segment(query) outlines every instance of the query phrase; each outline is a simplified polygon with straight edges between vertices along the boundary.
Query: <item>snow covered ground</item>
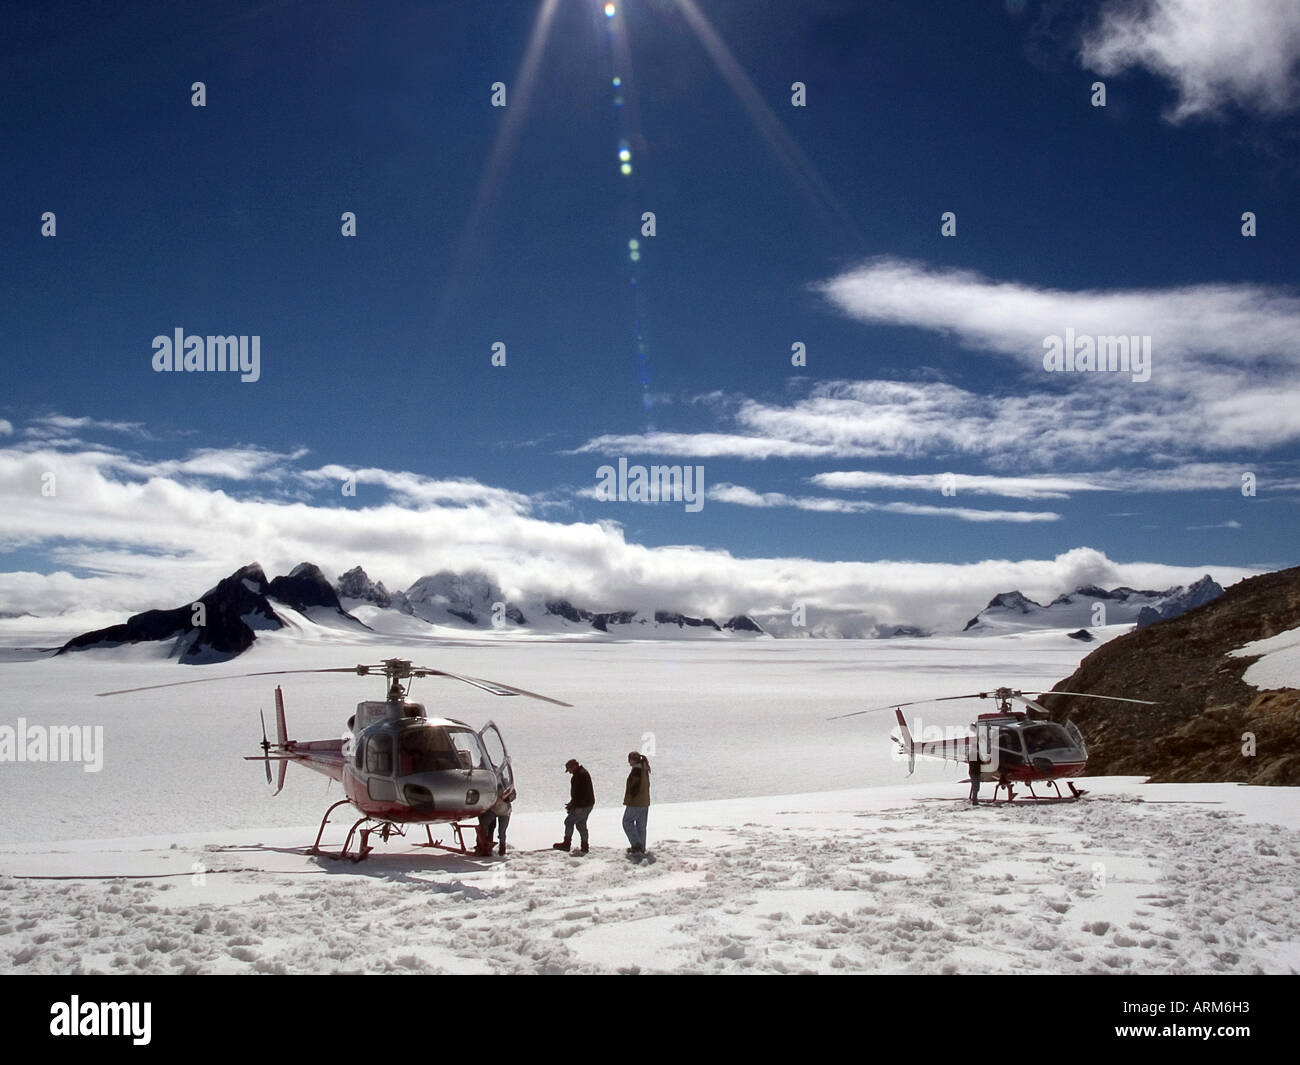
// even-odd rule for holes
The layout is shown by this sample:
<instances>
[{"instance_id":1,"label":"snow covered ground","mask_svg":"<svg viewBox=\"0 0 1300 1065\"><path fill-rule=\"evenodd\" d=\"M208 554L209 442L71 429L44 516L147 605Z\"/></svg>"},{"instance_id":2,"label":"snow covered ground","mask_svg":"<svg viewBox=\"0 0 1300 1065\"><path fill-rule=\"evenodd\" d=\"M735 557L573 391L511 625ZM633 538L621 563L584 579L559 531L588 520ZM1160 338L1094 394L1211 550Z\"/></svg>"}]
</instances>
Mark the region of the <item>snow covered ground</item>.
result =
<instances>
[{"instance_id":1,"label":"snow covered ground","mask_svg":"<svg viewBox=\"0 0 1300 1065\"><path fill-rule=\"evenodd\" d=\"M0 967L19 973L320 972L539 973L1289 973L1300 969L1300 807L1293 790L1216 785L1142 785L1136 779L1105 778L1076 805L974 809L954 799L962 785L909 785L795 796L654 806L650 816L651 861L636 865L625 858L617 808L599 808L592 817L593 853L582 859L552 851L559 817L527 813L512 820L507 857L475 858L416 848L395 839L359 864L307 857L300 851L314 827L52 845L10 844L0 850Z\"/></svg>"},{"instance_id":2,"label":"snow covered ground","mask_svg":"<svg viewBox=\"0 0 1300 1065\"><path fill-rule=\"evenodd\" d=\"M1090 794L1078 804L968 808L962 769L921 763L910 783L887 743L892 714L826 720L870 705L1012 685L1034 690L1068 675L1088 650L1059 631L978 639L705 643L436 641L407 645L336 633L268 639L227 667L181 667L142 651L37 659L16 650L0 662L1 721L104 726L103 769L65 763L0 764L0 973L325 972L918 972L1289 973L1300 968L1300 792L1229 785L1144 785L1134 778L1089 780ZM99 700L93 692L202 676L347 664L395 655L544 692L575 703L572 711L419 680L411 697L475 723L496 718L513 752L520 788L507 857L472 858L391 840L358 865L305 855L322 812L340 790L293 766L283 795L269 798L259 764L241 761L261 737L255 710L270 706L274 678L252 678ZM295 738L336 736L356 700L377 697L376 681L341 675L281 677ZM651 747L655 800L649 823L652 861L629 863L619 822L627 749ZM562 763L575 754L592 770L597 794L592 853L583 859L555 853L568 786ZM923 724L965 724L985 703L941 703Z\"/></svg>"}]
</instances>

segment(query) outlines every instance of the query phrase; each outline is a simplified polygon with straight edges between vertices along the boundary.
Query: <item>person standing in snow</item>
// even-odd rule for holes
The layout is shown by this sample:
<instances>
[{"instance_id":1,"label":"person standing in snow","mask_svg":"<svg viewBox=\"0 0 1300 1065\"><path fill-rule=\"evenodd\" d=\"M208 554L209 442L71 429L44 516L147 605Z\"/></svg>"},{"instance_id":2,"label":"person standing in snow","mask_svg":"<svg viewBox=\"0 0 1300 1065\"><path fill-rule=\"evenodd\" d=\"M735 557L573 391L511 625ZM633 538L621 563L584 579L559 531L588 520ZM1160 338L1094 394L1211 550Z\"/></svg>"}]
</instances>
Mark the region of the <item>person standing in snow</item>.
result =
<instances>
[{"instance_id":1,"label":"person standing in snow","mask_svg":"<svg viewBox=\"0 0 1300 1065\"><path fill-rule=\"evenodd\" d=\"M639 752L633 751L628 754L630 770L625 789L623 826L630 843L627 853L631 855L644 854L646 846L648 813L650 802L650 766L647 758Z\"/></svg>"},{"instance_id":2,"label":"person standing in snow","mask_svg":"<svg viewBox=\"0 0 1300 1065\"><path fill-rule=\"evenodd\" d=\"M490 808L489 814L495 817L496 825L496 834L498 842L498 854L502 856L506 853L506 833L512 811L512 804L516 796L516 790L512 787L499 797L498 801ZM492 831L489 826L486 839L488 854L491 850L492 840Z\"/></svg>"},{"instance_id":3,"label":"person standing in snow","mask_svg":"<svg viewBox=\"0 0 1300 1065\"><path fill-rule=\"evenodd\" d=\"M476 832L476 844L474 853L478 856L486 856L491 853L492 845L492 840L496 822L496 818L493 807L479 814Z\"/></svg>"},{"instance_id":4,"label":"person standing in snow","mask_svg":"<svg viewBox=\"0 0 1300 1065\"><path fill-rule=\"evenodd\" d=\"M588 771L575 759L570 759L564 767L572 776L570 801L566 806L566 816L563 841L553 845L553 849L569 851L575 827L580 837L580 850L576 853L587 854L589 850L587 820L595 804L593 785Z\"/></svg>"}]
</instances>

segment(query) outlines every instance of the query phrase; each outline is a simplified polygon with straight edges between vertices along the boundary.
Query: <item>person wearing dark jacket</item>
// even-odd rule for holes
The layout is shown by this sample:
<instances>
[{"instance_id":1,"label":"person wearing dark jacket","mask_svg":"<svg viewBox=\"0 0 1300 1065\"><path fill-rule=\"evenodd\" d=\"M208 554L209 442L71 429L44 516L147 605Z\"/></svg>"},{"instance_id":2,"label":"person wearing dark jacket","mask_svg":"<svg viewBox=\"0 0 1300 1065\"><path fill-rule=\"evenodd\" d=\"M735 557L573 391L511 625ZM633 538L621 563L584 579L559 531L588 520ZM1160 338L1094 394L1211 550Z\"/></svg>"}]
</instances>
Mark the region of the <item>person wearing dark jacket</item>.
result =
<instances>
[{"instance_id":1,"label":"person wearing dark jacket","mask_svg":"<svg viewBox=\"0 0 1300 1065\"><path fill-rule=\"evenodd\" d=\"M627 853L633 855L645 853L647 834L648 811L650 804L650 766L647 758L634 750L628 754L628 763L631 768L625 788L623 826L630 843Z\"/></svg>"},{"instance_id":2,"label":"person wearing dark jacket","mask_svg":"<svg viewBox=\"0 0 1300 1065\"><path fill-rule=\"evenodd\" d=\"M580 847L577 853L587 854L589 850L587 819L595 804L593 785L588 771L575 759L569 759L564 768L572 775L571 784L571 798L566 807L567 815L565 824L563 841L553 845L554 849L569 851L575 827L580 837Z\"/></svg>"}]
</instances>

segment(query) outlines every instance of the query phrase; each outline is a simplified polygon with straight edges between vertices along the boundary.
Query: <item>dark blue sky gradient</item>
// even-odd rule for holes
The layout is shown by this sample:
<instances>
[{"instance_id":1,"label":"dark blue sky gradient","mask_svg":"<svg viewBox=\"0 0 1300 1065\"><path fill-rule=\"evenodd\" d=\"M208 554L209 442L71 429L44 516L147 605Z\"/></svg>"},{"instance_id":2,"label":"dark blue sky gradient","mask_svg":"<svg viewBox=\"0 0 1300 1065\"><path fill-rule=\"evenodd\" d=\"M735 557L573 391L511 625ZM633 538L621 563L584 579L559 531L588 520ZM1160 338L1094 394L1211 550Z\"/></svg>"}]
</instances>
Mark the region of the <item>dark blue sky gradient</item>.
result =
<instances>
[{"instance_id":1,"label":"dark blue sky gradient","mask_svg":"<svg viewBox=\"0 0 1300 1065\"><path fill-rule=\"evenodd\" d=\"M51 413L144 424L156 439L129 443L150 458L236 444L312 451L308 465L376 466L551 495L555 520L613 518L644 544L694 543L747 555L944 560L1045 557L1085 544L1122 559L1261 565L1294 563L1295 500L1258 500L1246 516L1230 491L1080 495L1070 500L965 499L968 506L1058 510L1061 522L976 524L893 514L824 514L708 503L700 513L575 498L610 456L568 453L600 434L733 431L722 402L692 402L705 393L788 402L827 379L941 380L992 397L1025 389L1021 369L937 332L848 320L810 288L871 256L888 255L1046 289L1156 288L1203 282L1256 282L1293 287L1299 234L1295 124L1243 115L1168 123L1169 86L1140 71L1108 79L1108 108L1092 108L1074 37L1092 9L1046 24L1038 3L1016 16L1005 3L698 2L770 108L833 197L811 193L784 167L670 1L621 3L632 69L615 63L598 3L561 0L517 142L476 227L466 229L487 159L508 111L489 107L490 84L507 82L511 107L523 107L517 75L539 5L532 4L9 5L0 58L4 265L0 275L6 379L0 414L20 430L29 416ZM935 455L909 460L664 459L704 464L708 484L729 482L792 495L832 495L806 482L826 469L991 472L977 457ZM151 372L152 339L174 330L261 335L261 381ZM1110 469L1088 454L1026 455L1022 473ZM1221 452L1201 459L1295 467L1295 445L1265 453ZM644 209L656 212L658 229L635 268L626 255ZM636 276L652 407L647 413L636 347ZM620 176L616 152L625 127L633 152L633 175ZM933 493L887 492L863 498L938 503ZM1259 237L1239 236L1241 211L1258 213ZM939 237L941 212L957 212L958 237ZM358 237L340 236L340 213L356 211ZM790 107L791 82L807 83L808 107ZM40 237L39 217L57 212L58 238ZM789 365L794 340L808 345L808 368ZM489 365L493 341L508 345L507 368ZM190 106L191 82L206 82L207 107ZM617 73L630 106L613 106ZM1236 519L1241 529L1188 530ZM1131 455L1139 467L1170 457Z\"/></svg>"}]
</instances>

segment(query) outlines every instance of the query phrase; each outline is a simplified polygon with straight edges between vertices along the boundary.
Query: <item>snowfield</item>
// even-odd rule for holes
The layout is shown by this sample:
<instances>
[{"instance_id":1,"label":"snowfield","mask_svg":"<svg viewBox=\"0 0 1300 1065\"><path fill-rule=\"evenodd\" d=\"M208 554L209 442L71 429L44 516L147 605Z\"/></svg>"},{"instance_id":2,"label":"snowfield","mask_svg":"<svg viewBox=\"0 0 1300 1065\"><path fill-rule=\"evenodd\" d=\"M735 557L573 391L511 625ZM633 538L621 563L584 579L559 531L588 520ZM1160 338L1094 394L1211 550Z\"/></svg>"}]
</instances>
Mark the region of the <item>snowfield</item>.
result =
<instances>
[{"instance_id":1,"label":"snowfield","mask_svg":"<svg viewBox=\"0 0 1300 1065\"><path fill-rule=\"evenodd\" d=\"M418 645L307 627L272 637L227 666L181 667L141 648L43 659L10 632L0 670L7 706L0 723L103 725L103 764L0 763L0 973L1106 973L1133 974L1289 973L1300 970L1300 790L1214 785L1144 785L1139 778L1087 779L1088 796L1074 804L968 807L964 767L921 762L910 782L888 744L892 713L827 720L867 706L1014 685L1033 691L1067 676L1090 649L1058 631L951 640L678 642L426 641ZM260 677L99 700L97 691L261 670L335 666L393 656L515 684L574 702L571 711L431 680L417 681L412 698L475 724L498 721L513 755L520 791L505 857L478 858L413 846L423 833L389 841L359 864L306 855L325 807L342 794L324 778L292 766L284 793L270 799L257 762L257 712L283 684L291 735L301 740L337 736L355 701L378 697L377 680L335 675ZM646 746L654 769L649 860L631 863L619 819L627 750ZM591 769L597 796L589 857L556 853L568 783L561 766L575 754ZM940 703L920 725L963 726L987 703ZM324 841L336 849L350 820L332 823Z\"/></svg>"},{"instance_id":2,"label":"snowfield","mask_svg":"<svg viewBox=\"0 0 1300 1065\"><path fill-rule=\"evenodd\" d=\"M957 800L962 784L897 786L786 797L654 806L650 819L650 860L637 865L624 856L618 809L598 808L592 819L593 852L585 858L553 852L559 817L528 813L512 820L507 857L478 858L419 848L395 838L358 864L304 855L315 828L39 846L12 844L0 851L0 953L5 971L23 973L636 973L1292 973L1300 967L1300 807L1292 790L1226 785L1143 785L1133 778L1098 778L1079 804L974 809Z\"/></svg>"}]
</instances>

